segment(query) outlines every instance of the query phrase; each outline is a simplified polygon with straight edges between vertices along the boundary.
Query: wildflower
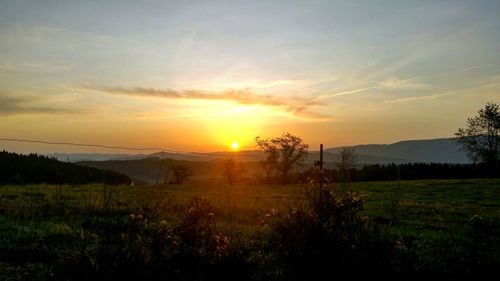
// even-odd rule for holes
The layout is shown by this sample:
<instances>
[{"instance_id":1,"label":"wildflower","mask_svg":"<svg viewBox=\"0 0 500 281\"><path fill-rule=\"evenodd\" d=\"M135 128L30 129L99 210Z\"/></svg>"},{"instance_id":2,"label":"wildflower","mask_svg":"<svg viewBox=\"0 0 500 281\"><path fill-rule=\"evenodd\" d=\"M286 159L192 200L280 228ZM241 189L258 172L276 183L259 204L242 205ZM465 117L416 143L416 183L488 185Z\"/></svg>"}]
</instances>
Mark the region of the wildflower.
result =
<instances>
[{"instance_id":1,"label":"wildflower","mask_svg":"<svg viewBox=\"0 0 500 281\"><path fill-rule=\"evenodd\" d=\"M396 244L395 247L397 249L401 250L405 250L407 249L405 244L402 241L398 240L397 240L395 244Z\"/></svg>"},{"instance_id":2,"label":"wildflower","mask_svg":"<svg viewBox=\"0 0 500 281\"><path fill-rule=\"evenodd\" d=\"M125 233L121 233L120 236L121 240L126 241L124 240L128 240L128 235Z\"/></svg>"},{"instance_id":3,"label":"wildflower","mask_svg":"<svg viewBox=\"0 0 500 281\"><path fill-rule=\"evenodd\" d=\"M228 245L229 245L229 238L227 236L223 236L223 242Z\"/></svg>"},{"instance_id":4,"label":"wildflower","mask_svg":"<svg viewBox=\"0 0 500 281\"><path fill-rule=\"evenodd\" d=\"M477 215L472 216L471 218L471 222L480 222L482 220L481 216L480 216L476 214Z\"/></svg>"},{"instance_id":5,"label":"wildflower","mask_svg":"<svg viewBox=\"0 0 500 281\"><path fill-rule=\"evenodd\" d=\"M215 246L215 250L217 254L217 255L222 256L222 255L227 249L229 245L229 238L226 236L220 233L219 234L215 234L213 237L216 244Z\"/></svg>"}]
</instances>

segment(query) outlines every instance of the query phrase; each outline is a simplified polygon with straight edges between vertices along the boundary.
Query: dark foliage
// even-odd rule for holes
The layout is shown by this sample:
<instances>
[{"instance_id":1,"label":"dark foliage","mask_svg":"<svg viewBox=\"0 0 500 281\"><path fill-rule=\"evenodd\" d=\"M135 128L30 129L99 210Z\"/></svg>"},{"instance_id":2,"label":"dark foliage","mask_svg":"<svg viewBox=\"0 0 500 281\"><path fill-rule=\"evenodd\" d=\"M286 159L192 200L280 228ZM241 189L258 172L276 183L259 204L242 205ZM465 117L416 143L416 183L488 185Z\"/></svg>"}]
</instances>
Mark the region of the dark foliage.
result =
<instances>
[{"instance_id":1,"label":"dark foliage","mask_svg":"<svg viewBox=\"0 0 500 281\"><path fill-rule=\"evenodd\" d=\"M174 177L174 180L170 181L170 183L175 184L181 184L186 182L193 174L192 170L187 167L187 166L179 164L175 164L170 167Z\"/></svg>"},{"instance_id":2,"label":"dark foliage","mask_svg":"<svg viewBox=\"0 0 500 281\"><path fill-rule=\"evenodd\" d=\"M0 154L0 183L5 184L22 184L39 183L62 184L75 184L94 183L117 184L130 184L131 180L126 176L117 172L102 170L94 168L81 166L72 163L62 162L52 158L36 154L25 155L3 151Z\"/></svg>"},{"instance_id":3,"label":"dark foliage","mask_svg":"<svg viewBox=\"0 0 500 281\"><path fill-rule=\"evenodd\" d=\"M500 265L500 219L474 216L464 226L465 235L420 237L417 233L403 236L392 231L390 226L363 215L363 200L358 194L350 192L336 193L327 188L310 187L305 194L305 200L284 210L270 209L259 225L252 225L257 232L243 239L234 233L230 235L227 228L220 228L217 223L218 214L223 212L204 199L194 198L189 204L178 207L179 217L163 220L150 212L143 211L133 214L124 209L118 209L118 200L105 200L112 195L103 193L99 204L90 213L86 208L81 210L81 216L72 216L71 223L58 225L58 231L43 231L39 228L32 227L36 220L30 218L27 222L15 214L10 218L27 227L20 227L14 224L0 224L0 265L9 264L0 268L0 279L11 280L260 280L358 280L364 277L382 277L386 279L417 280L440 277L446 279L457 277L476 280L497 273Z\"/></svg>"},{"instance_id":4,"label":"dark foliage","mask_svg":"<svg viewBox=\"0 0 500 281\"><path fill-rule=\"evenodd\" d=\"M244 165L242 163L238 163L234 160L232 159L228 159L223 162L222 169L222 173L225 178L226 179L228 184L233 185L238 182L238 181L246 172Z\"/></svg>"},{"instance_id":5,"label":"dark foliage","mask_svg":"<svg viewBox=\"0 0 500 281\"><path fill-rule=\"evenodd\" d=\"M368 273L373 274L382 273L386 276L393 274L398 270L391 265L398 251L396 241L385 228L368 221L368 218L362 215L363 205L362 199L355 193L347 192L336 194L325 188L316 187L308 192L307 205L292 208L284 214L278 215L271 225L274 232L270 242L276 259L274 266L281 274L280 279L287 280L317 280L333 274L339 280L361 277Z\"/></svg>"},{"instance_id":6,"label":"dark foliage","mask_svg":"<svg viewBox=\"0 0 500 281\"><path fill-rule=\"evenodd\" d=\"M304 143L302 139L289 133L285 133L280 137L268 139L261 139L260 137L256 137L256 142L260 149L265 152L266 158L262 165L268 179L273 175L275 171L279 173L283 184L289 184L290 176L296 166L301 165L307 156L308 145Z\"/></svg>"},{"instance_id":7,"label":"dark foliage","mask_svg":"<svg viewBox=\"0 0 500 281\"><path fill-rule=\"evenodd\" d=\"M196 198L182 211L180 221L175 223L148 217L147 214L132 214L128 215L108 213L98 217L93 217L83 221L82 228L76 231L74 248L61 258L57 270L63 280L251 280L253 265L245 259L246 255L239 250L237 245L231 245L228 237L217 231L214 207L207 201Z\"/></svg>"},{"instance_id":8,"label":"dark foliage","mask_svg":"<svg viewBox=\"0 0 500 281\"><path fill-rule=\"evenodd\" d=\"M429 164L425 163L411 163L409 164L395 164L381 165L379 164L365 165L361 168L351 168L349 171L350 181L382 181L405 180L438 179L461 179L484 178L500 178L500 170L491 170L490 166L481 164L446 164L433 163ZM332 182L341 182L341 178L337 169L326 169L324 175L327 181ZM308 182L308 179L314 177L314 168L296 175L295 179L299 182Z\"/></svg>"},{"instance_id":9,"label":"dark foliage","mask_svg":"<svg viewBox=\"0 0 500 281\"><path fill-rule=\"evenodd\" d=\"M455 134L457 138L457 142L461 145L463 151L467 152L468 156L475 162L479 162L490 166L492 169L499 168L500 160L500 106L492 102L488 102L485 107L479 110L478 115L472 118L468 118L467 123L465 128L459 128Z\"/></svg>"}]
</instances>

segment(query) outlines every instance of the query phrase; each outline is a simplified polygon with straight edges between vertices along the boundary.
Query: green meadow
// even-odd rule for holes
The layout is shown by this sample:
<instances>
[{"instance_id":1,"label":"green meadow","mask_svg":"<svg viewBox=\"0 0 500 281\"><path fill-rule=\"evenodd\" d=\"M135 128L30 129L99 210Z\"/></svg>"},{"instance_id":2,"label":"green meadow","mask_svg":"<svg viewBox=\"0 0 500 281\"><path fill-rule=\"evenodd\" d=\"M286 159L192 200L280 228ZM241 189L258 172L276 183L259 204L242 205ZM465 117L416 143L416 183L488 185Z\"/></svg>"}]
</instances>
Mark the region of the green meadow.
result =
<instances>
[{"instance_id":1,"label":"green meadow","mask_svg":"<svg viewBox=\"0 0 500 281\"><path fill-rule=\"evenodd\" d=\"M290 213L291 209L304 206L311 190L318 187L310 185L234 185L207 183L142 187L94 185L42 185L0 186L0 279L10 280L79 279L60 268L61 264L69 268L74 265L72 259L87 260L89 269L101 278L103 265L99 264L98 258L101 240L113 237L114 233L130 233L130 225L142 220L142 231L164 227L166 233L185 225L196 206L201 213L194 219L205 218L215 236L227 239L229 247L238 247L239 255L246 256L245 262L255 259L254 255L261 252L257 242L273 230L273 223L283 214ZM357 193L363 202L359 218L374 224L396 243L404 243L408 250L407 255L414 255L408 261L410 269L403 269L420 273L447 270L452 270L444 265L435 264L435 260L446 259L431 251L434 244L446 241L465 241L470 238L471 227L478 219L491 232L488 258L488 262L498 262L498 240L495 235L499 229L500 213L500 179L476 179L472 180L432 180L352 183L347 190ZM251 264L255 273L255 266L263 266L259 270L268 272L260 276L252 275L252 280L267 279L282 279L286 276L273 271L272 260L268 266ZM337 194L341 194L344 187L334 184L327 187ZM136 237L149 237L145 231ZM109 224L117 229L108 229ZM460 257L461 247L456 254ZM101 234L106 229L110 232Z\"/></svg>"}]
</instances>

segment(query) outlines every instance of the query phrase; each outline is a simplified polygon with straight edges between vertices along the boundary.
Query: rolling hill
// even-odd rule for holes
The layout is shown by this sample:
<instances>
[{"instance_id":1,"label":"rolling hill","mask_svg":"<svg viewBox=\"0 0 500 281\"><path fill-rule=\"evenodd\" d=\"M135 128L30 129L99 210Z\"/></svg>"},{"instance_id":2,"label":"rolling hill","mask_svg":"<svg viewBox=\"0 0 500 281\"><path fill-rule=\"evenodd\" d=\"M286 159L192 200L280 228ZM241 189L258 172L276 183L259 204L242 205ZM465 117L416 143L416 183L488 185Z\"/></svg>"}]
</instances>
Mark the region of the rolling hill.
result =
<instances>
[{"instance_id":1,"label":"rolling hill","mask_svg":"<svg viewBox=\"0 0 500 281\"><path fill-rule=\"evenodd\" d=\"M459 151L459 147L453 139L447 138L442 139L416 140L401 141L391 144L370 144L353 146L358 156L356 161L360 164L366 164L409 163L471 163L464 152ZM255 150L247 150L238 152L227 152L223 151L207 153L201 153L191 152L183 153L159 152L151 154L93 154L89 153L85 154L72 154L56 153L48 155L63 161L77 162L86 161L134 160L149 158L158 158L162 159L167 158L175 160L188 161L211 161L231 158L235 158L242 162L263 160L265 156L261 151ZM338 153L341 147L325 148L324 155L325 162L336 162ZM312 162L319 159L319 152L311 149L308 161Z\"/></svg>"},{"instance_id":2,"label":"rolling hill","mask_svg":"<svg viewBox=\"0 0 500 281\"><path fill-rule=\"evenodd\" d=\"M373 144L353 146L360 157L358 157L358 162L365 163L362 157L368 156L375 160L380 157L380 164L393 162L398 163L470 163L470 161L465 153L459 150L459 147L453 139L447 138L441 139L402 141L391 144ZM337 154L341 147L332 148L326 149L327 152ZM386 158L385 162L383 158Z\"/></svg>"},{"instance_id":3,"label":"rolling hill","mask_svg":"<svg viewBox=\"0 0 500 281\"><path fill-rule=\"evenodd\" d=\"M247 167L247 175L251 176L258 173L259 161L265 159L265 153L255 150L236 152L190 153L175 153L161 152L147 155L141 154L89 154L79 155L87 159L98 158L91 161L80 161L76 164L91 167L115 171L127 175L137 184L149 184L157 182L164 182L168 176L167 171L170 164L175 163L185 165L195 172L192 178L196 179L221 177L221 170L222 160L232 158L239 162L245 162ZM430 140L419 140L403 141L391 144L373 144L353 146L357 154L356 162L358 166L366 164L441 163L469 163L465 153L461 152L453 139L432 139ZM325 148L324 159L326 168L333 168L338 160L337 155L342 147ZM307 168L313 162L319 159L319 151L310 151L307 161Z\"/></svg>"},{"instance_id":4,"label":"rolling hill","mask_svg":"<svg viewBox=\"0 0 500 281\"><path fill-rule=\"evenodd\" d=\"M0 151L0 184L30 184L34 183L67 184L101 183L110 184L130 184L130 178L121 173L108 169L106 170L83 166L72 163L58 161L57 159L35 154L24 155L5 151Z\"/></svg>"}]
</instances>

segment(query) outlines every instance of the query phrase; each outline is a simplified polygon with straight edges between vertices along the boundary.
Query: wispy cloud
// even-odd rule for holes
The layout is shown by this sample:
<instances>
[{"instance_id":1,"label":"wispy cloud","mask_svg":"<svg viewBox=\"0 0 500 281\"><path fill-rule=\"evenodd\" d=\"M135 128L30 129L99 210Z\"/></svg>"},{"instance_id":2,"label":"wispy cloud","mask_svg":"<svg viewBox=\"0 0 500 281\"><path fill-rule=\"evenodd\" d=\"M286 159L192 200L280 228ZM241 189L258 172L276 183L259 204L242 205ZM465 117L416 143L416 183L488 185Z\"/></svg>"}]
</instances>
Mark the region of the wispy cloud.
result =
<instances>
[{"instance_id":1,"label":"wispy cloud","mask_svg":"<svg viewBox=\"0 0 500 281\"><path fill-rule=\"evenodd\" d=\"M45 63L20 63L16 64L4 63L0 65L0 70L18 72L23 72L46 73L55 73L64 72L72 69L72 66L68 65L49 64Z\"/></svg>"},{"instance_id":2,"label":"wispy cloud","mask_svg":"<svg viewBox=\"0 0 500 281\"><path fill-rule=\"evenodd\" d=\"M401 69L406 67L412 63L415 59L416 55L414 51L410 52L404 52L391 57L382 58L375 61L365 67L360 69L356 71L350 76L350 80L364 81L368 81L374 79L379 79L383 77L394 75L394 73Z\"/></svg>"},{"instance_id":3,"label":"wispy cloud","mask_svg":"<svg viewBox=\"0 0 500 281\"><path fill-rule=\"evenodd\" d=\"M314 107L322 106L323 104L315 100L292 96L285 97L281 96L257 94L249 90L206 91L202 90L179 90L165 89L143 88L139 87L135 88L109 87L90 86L86 86L82 89L103 92L109 94L142 97L151 97L171 99L186 99L197 100L220 101L229 101L244 105L260 105L276 107L280 108L294 116L303 118L320 120L329 118L330 116L313 111Z\"/></svg>"},{"instance_id":4,"label":"wispy cloud","mask_svg":"<svg viewBox=\"0 0 500 281\"><path fill-rule=\"evenodd\" d=\"M210 87L217 90L234 89L246 89L250 90L255 89L265 89L282 87L293 86L297 86L304 85L308 82L306 80L298 79L281 79L268 81L264 80L254 79L252 80L233 81L229 82L227 81L217 82L211 83Z\"/></svg>"},{"instance_id":5,"label":"wispy cloud","mask_svg":"<svg viewBox=\"0 0 500 281\"><path fill-rule=\"evenodd\" d=\"M451 93L442 93L444 94L439 94L423 96L416 96L403 98L399 98L390 100L385 100L384 103L400 103L411 102L419 100L423 100L439 98L440 97L449 95Z\"/></svg>"},{"instance_id":6,"label":"wispy cloud","mask_svg":"<svg viewBox=\"0 0 500 281\"><path fill-rule=\"evenodd\" d=\"M390 77L383 80L379 82L372 86L357 88L349 90L337 91L322 94L313 99L316 101L322 100L334 97L341 96L357 94L372 90L418 90L427 89L431 88L431 85L425 83L419 82L422 77L418 77L406 79L399 79L394 77Z\"/></svg>"},{"instance_id":7,"label":"wispy cloud","mask_svg":"<svg viewBox=\"0 0 500 281\"><path fill-rule=\"evenodd\" d=\"M363 88L355 89L352 90L342 91L324 94L320 95L313 99L316 101L319 100L327 99L333 97L347 95L355 94L363 92L374 89L378 88L376 87L367 87Z\"/></svg>"},{"instance_id":8,"label":"wispy cloud","mask_svg":"<svg viewBox=\"0 0 500 281\"><path fill-rule=\"evenodd\" d=\"M73 114L79 112L76 110L63 108L59 108L50 106L36 105L33 104L34 99L26 97L12 97L4 95L0 92L0 116L14 115L21 114Z\"/></svg>"},{"instance_id":9,"label":"wispy cloud","mask_svg":"<svg viewBox=\"0 0 500 281\"><path fill-rule=\"evenodd\" d=\"M490 65L485 64L483 65L478 65L466 67L461 68L458 70L465 72L469 72L474 71L480 69L489 67Z\"/></svg>"},{"instance_id":10,"label":"wispy cloud","mask_svg":"<svg viewBox=\"0 0 500 281\"><path fill-rule=\"evenodd\" d=\"M378 86L375 88L384 89L428 89L432 86L431 85L418 81L424 77L422 75L421 77L417 77L408 79L400 79L393 77L388 78L378 83Z\"/></svg>"}]
</instances>

